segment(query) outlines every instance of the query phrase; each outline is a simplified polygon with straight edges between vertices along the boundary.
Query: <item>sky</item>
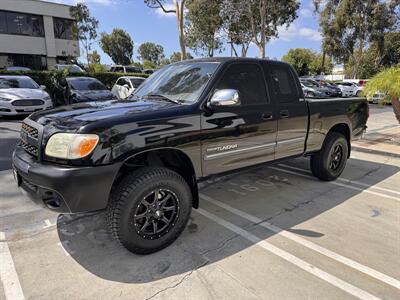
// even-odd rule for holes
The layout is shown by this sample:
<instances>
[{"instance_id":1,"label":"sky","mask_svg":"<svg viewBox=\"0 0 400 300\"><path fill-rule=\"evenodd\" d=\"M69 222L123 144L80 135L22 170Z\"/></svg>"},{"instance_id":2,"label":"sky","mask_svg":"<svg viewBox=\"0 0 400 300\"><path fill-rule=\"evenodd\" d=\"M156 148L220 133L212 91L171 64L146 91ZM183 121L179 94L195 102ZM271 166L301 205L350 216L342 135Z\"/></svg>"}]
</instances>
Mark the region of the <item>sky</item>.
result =
<instances>
[{"instance_id":1,"label":"sky","mask_svg":"<svg viewBox=\"0 0 400 300\"><path fill-rule=\"evenodd\" d=\"M138 55L137 50L140 44L144 42L153 42L163 46L166 57L169 57L175 51L179 52L178 35L175 14L164 14L160 9L153 9L146 6L143 0L86 0L84 1L89 7L92 15L99 20L99 27L98 32L104 32L111 33L113 29L117 27L123 29L129 33L134 42L134 61L138 60ZM318 29L318 18L313 12L312 0L300 0L301 5L298 11L298 17L288 28L284 27L279 29L279 37L268 42L266 49L266 56L270 58L275 58L279 59L288 52L289 48L309 48L315 51L320 51L321 43L321 35ZM102 64L112 64L110 57L101 51L100 47L96 44L93 49L96 49L100 55ZM257 57L259 51L257 47L252 45L248 52L248 57ZM80 0L47 0L45 1L67 4L74 4ZM225 49L220 53L215 53L215 56L230 56L230 47L225 44ZM195 57L201 56L195 53L192 49L187 49Z\"/></svg>"}]
</instances>

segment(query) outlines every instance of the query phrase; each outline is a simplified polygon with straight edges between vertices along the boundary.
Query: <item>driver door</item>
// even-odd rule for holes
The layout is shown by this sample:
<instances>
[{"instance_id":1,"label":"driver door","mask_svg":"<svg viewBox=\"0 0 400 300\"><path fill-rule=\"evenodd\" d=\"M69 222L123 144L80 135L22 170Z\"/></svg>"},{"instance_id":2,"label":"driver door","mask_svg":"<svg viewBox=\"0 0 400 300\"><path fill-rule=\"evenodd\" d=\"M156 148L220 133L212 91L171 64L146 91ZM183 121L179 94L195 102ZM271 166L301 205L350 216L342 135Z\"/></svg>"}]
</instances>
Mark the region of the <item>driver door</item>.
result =
<instances>
[{"instance_id":1,"label":"driver door","mask_svg":"<svg viewBox=\"0 0 400 300\"><path fill-rule=\"evenodd\" d=\"M263 71L259 64L255 62L238 63L234 62L227 66L220 81L216 85L214 90L233 89L238 91L240 104L228 106L210 106L210 113L206 113L201 117L202 135L202 160L203 176L219 173L264 162L274 159L277 129L277 119L276 110L268 95Z\"/></svg>"}]
</instances>

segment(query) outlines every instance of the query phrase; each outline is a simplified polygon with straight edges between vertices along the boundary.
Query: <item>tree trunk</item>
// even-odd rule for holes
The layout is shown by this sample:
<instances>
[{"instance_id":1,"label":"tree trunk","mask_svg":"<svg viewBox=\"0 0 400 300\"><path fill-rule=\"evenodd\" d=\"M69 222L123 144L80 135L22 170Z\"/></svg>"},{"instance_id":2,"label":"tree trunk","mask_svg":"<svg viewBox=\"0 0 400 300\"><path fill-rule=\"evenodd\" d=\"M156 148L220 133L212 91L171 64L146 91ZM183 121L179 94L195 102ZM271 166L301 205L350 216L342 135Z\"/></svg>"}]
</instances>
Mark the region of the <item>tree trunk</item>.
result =
<instances>
[{"instance_id":1,"label":"tree trunk","mask_svg":"<svg viewBox=\"0 0 400 300\"><path fill-rule=\"evenodd\" d=\"M400 125L400 99L395 97L392 97L391 100L392 106L395 116L399 123Z\"/></svg>"},{"instance_id":2,"label":"tree trunk","mask_svg":"<svg viewBox=\"0 0 400 300\"><path fill-rule=\"evenodd\" d=\"M266 37L265 33L266 25L266 0L262 0L260 4L261 29L260 36L260 40L258 44L260 55L259 53L260 58L265 58L265 51Z\"/></svg>"},{"instance_id":3,"label":"tree trunk","mask_svg":"<svg viewBox=\"0 0 400 300\"><path fill-rule=\"evenodd\" d=\"M176 14L177 22L179 37L179 41L181 52L181 60L185 60L186 59L186 55L184 27L184 5L185 1L183 0L179 3L179 1L175 0L176 10Z\"/></svg>"}]
</instances>

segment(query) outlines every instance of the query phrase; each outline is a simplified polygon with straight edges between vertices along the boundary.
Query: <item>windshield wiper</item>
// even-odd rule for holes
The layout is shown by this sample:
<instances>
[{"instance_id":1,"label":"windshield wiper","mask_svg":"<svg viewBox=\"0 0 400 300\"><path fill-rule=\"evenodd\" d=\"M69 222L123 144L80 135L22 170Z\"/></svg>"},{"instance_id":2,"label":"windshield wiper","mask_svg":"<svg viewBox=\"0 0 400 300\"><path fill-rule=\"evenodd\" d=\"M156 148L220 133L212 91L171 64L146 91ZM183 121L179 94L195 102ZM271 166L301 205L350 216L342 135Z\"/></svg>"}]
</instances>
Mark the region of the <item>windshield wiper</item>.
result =
<instances>
[{"instance_id":1,"label":"windshield wiper","mask_svg":"<svg viewBox=\"0 0 400 300\"><path fill-rule=\"evenodd\" d=\"M182 102L182 101L171 99L165 96L166 95L158 94L154 94L150 93L145 95L142 97L146 99L155 98L160 99L173 103L177 104L181 104Z\"/></svg>"}]
</instances>

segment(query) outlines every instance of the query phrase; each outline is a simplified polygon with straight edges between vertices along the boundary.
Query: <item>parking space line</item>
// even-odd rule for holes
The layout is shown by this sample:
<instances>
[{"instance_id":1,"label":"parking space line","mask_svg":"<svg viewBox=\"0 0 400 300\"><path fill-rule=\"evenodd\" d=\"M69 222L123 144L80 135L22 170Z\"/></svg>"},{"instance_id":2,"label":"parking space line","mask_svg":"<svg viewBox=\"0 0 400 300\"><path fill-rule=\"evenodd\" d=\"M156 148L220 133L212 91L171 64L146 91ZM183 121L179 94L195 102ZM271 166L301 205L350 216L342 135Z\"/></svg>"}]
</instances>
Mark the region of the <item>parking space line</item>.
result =
<instances>
[{"instance_id":1,"label":"parking space line","mask_svg":"<svg viewBox=\"0 0 400 300\"><path fill-rule=\"evenodd\" d=\"M263 240L249 232L209 212L199 208L196 212L226 228L236 233L251 242L261 247L271 253L298 267L322 280L323 280L344 291L360 299L381 299L357 287L352 285L345 281L338 278L295 256Z\"/></svg>"},{"instance_id":2,"label":"parking space line","mask_svg":"<svg viewBox=\"0 0 400 300\"><path fill-rule=\"evenodd\" d=\"M383 198L391 199L400 202L400 198L388 195L373 191L367 190L353 186L348 185L334 181L329 181L325 183L328 183L333 184L339 186L350 189L359 191L363 193L366 193L382 197ZM275 170L294 175L315 180L316 179L312 176L297 172L275 167L270 166L269 168Z\"/></svg>"},{"instance_id":3,"label":"parking space line","mask_svg":"<svg viewBox=\"0 0 400 300\"><path fill-rule=\"evenodd\" d=\"M355 184L366 187L391 193L400 195L400 191L396 191L391 189L384 188L373 185L370 185L356 180L352 180L345 178L338 177L337 180L348 183ZM310 171L305 169L292 166L284 164L278 164L278 166L285 167L294 170L305 172L309 174L311 174Z\"/></svg>"},{"instance_id":4,"label":"parking space line","mask_svg":"<svg viewBox=\"0 0 400 300\"><path fill-rule=\"evenodd\" d=\"M305 247L315 251L323 255L374 278L378 280L394 287L400 290L400 281L373 269L334 252L296 235L266 221L235 208L220 201L214 199L204 194L200 194L201 198L230 212L265 228L277 234L295 242Z\"/></svg>"},{"instance_id":5,"label":"parking space line","mask_svg":"<svg viewBox=\"0 0 400 300\"><path fill-rule=\"evenodd\" d=\"M25 300L24 296L19 280L12 257L9 249L8 244L5 240L5 233L0 231L0 277L3 287L6 299L9 300Z\"/></svg>"}]
</instances>

